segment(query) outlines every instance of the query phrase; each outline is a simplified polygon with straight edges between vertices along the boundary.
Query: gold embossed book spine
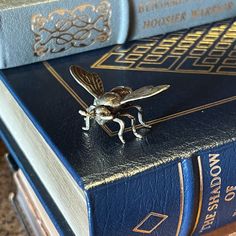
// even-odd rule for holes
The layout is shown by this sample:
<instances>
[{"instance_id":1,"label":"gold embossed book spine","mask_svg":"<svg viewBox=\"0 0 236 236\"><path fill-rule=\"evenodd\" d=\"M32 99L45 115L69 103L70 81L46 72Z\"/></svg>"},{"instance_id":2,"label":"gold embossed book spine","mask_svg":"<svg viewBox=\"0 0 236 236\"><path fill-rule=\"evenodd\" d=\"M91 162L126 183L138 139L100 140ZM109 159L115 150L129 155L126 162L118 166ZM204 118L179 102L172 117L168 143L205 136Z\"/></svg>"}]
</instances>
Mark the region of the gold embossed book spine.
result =
<instances>
[{"instance_id":1,"label":"gold embossed book spine","mask_svg":"<svg viewBox=\"0 0 236 236\"><path fill-rule=\"evenodd\" d=\"M217 148L208 150L204 152L199 153L197 160L198 164L197 165L196 171L198 183L196 190L198 193L198 202L196 206L197 211L196 218L193 229L192 234L196 236L202 234L209 232L232 222L236 221L236 196L235 173L235 168L236 163L235 158L235 142L230 142L230 143L220 146Z\"/></svg>"},{"instance_id":2,"label":"gold embossed book spine","mask_svg":"<svg viewBox=\"0 0 236 236\"><path fill-rule=\"evenodd\" d=\"M236 14L236 5L234 1L230 0L202 0L198 1L194 0L180 0L178 1L166 0L159 1L155 0L144 1L144 0L83 0L76 1L70 0L25 0L19 1L15 0L0 2L1 33L0 36L0 68L8 68L64 56L91 50L116 44L121 44L128 40L132 40L162 34L169 32L231 17Z\"/></svg>"}]
</instances>

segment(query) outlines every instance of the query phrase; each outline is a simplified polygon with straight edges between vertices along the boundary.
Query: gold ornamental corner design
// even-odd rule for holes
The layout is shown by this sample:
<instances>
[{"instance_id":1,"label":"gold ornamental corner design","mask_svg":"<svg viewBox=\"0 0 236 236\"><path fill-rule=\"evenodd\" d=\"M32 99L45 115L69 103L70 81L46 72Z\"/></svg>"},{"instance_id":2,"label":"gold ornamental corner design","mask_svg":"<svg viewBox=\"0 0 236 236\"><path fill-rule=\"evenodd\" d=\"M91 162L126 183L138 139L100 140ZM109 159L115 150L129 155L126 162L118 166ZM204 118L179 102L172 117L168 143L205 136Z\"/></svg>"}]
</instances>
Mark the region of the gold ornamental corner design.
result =
<instances>
[{"instance_id":1,"label":"gold ornamental corner design","mask_svg":"<svg viewBox=\"0 0 236 236\"><path fill-rule=\"evenodd\" d=\"M168 217L167 215L157 213L153 212L151 212L136 226L133 230L133 232L146 234L150 234L160 226ZM148 222L149 220L150 222L152 218L156 218L158 221L156 225L152 226L152 228L148 229L143 228L144 224Z\"/></svg>"},{"instance_id":2,"label":"gold ornamental corner design","mask_svg":"<svg viewBox=\"0 0 236 236\"><path fill-rule=\"evenodd\" d=\"M178 31L164 36L158 36L134 42L124 47L121 45L116 46L93 64L92 68L101 69L120 70L143 71L163 72L189 74L214 74L236 76L236 18L198 27L187 30Z\"/></svg>"},{"instance_id":3,"label":"gold ornamental corner design","mask_svg":"<svg viewBox=\"0 0 236 236\"><path fill-rule=\"evenodd\" d=\"M52 12L46 17L40 14L32 15L31 28L34 34L35 42L33 48L35 55L39 57L48 54L64 52L72 48L84 48L100 42L105 42L109 40L112 32L111 27L111 19L112 13L111 4L107 1L101 1L98 5L86 4L82 4L71 10L65 9L59 9Z\"/></svg>"}]
</instances>

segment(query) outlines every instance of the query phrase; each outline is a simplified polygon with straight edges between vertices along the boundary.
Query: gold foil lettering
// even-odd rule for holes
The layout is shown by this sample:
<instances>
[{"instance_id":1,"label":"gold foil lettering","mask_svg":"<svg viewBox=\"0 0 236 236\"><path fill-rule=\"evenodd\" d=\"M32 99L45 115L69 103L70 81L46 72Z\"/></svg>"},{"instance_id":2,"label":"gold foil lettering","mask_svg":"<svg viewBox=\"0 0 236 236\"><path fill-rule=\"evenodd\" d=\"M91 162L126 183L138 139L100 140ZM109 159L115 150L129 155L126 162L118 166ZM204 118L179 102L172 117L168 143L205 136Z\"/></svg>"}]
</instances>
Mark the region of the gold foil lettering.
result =
<instances>
[{"instance_id":1,"label":"gold foil lettering","mask_svg":"<svg viewBox=\"0 0 236 236\"><path fill-rule=\"evenodd\" d=\"M209 206L216 205L219 203L220 194L220 190L218 194L217 192L217 194L210 197L209 200ZM215 207L212 208L214 209L219 207L217 206ZM208 209L213 209L211 208L209 207ZM219 186L218 191L220 188Z\"/></svg>"},{"instance_id":2,"label":"gold foil lettering","mask_svg":"<svg viewBox=\"0 0 236 236\"><path fill-rule=\"evenodd\" d=\"M211 188L213 188L217 186L221 185L221 178L220 177L216 177L212 179L211 182Z\"/></svg>"},{"instance_id":3,"label":"gold foil lettering","mask_svg":"<svg viewBox=\"0 0 236 236\"><path fill-rule=\"evenodd\" d=\"M137 10L138 14L143 14L151 12L159 11L162 9L169 8L191 1L189 0L168 0L164 1L154 0L151 0L140 3ZM217 4L210 6L206 8L194 9L190 12L190 17L194 20L197 18L203 17L207 17L212 15L221 14L222 12L232 10L235 4L232 0L228 2L223 4ZM166 16L166 17L152 19L148 19L143 22L143 28L146 29L150 29L158 27L164 25L168 25L173 24L187 20L187 16L188 12L184 12L180 13L176 13L175 15ZM200 0L191 0L194 1L202 1Z\"/></svg>"},{"instance_id":4,"label":"gold foil lettering","mask_svg":"<svg viewBox=\"0 0 236 236\"><path fill-rule=\"evenodd\" d=\"M211 170L210 175L211 173L211 176L215 177L219 175L221 172L221 167L219 166L214 166Z\"/></svg>"},{"instance_id":5,"label":"gold foil lettering","mask_svg":"<svg viewBox=\"0 0 236 236\"><path fill-rule=\"evenodd\" d=\"M236 211L234 212L232 217L235 217L236 215Z\"/></svg>"},{"instance_id":6,"label":"gold foil lettering","mask_svg":"<svg viewBox=\"0 0 236 236\"><path fill-rule=\"evenodd\" d=\"M156 28L157 27L165 25L169 25L177 22L181 22L186 20L186 12L181 12L183 13L178 13L174 15L170 15L162 18L157 18L150 20L148 20L144 21L144 29Z\"/></svg>"},{"instance_id":7,"label":"gold foil lettering","mask_svg":"<svg viewBox=\"0 0 236 236\"><path fill-rule=\"evenodd\" d=\"M236 193L236 186L228 186L226 190L226 192L225 201L228 202L233 201L231 200L235 199Z\"/></svg>"},{"instance_id":8,"label":"gold foil lettering","mask_svg":"<svg viewBox=\"0 0 236 236\"><path fill-rule=\"evenodd\" d=\"M143 4L140 4L138 7L138 11L139 13L143 13L145 10L145 8Z\"/></svg>"},{"instance_id":9,"label":"gold foil lettering","mask_svg":"<svg viewBox=\"0 0 236 236\"><path fill-rule=\"evenodd\" d=\"M210 168L214 167L219 161L220 163L220 160L216 158L219 158L220 155L218 154L213 154L215 155L210 154L209 158L210 156L210 162L209 160L210 164Z\"/></svg>"},{"instance_id":10,"label":"gold foil lettering","mask_svg":"<svg viewBox=\"0 0 236 236\"><path fill-rule=\"evenodd\" d=\"M234 4L231 0L231 2L226 3L222 5L219 4L211 6L211 7L204 8L200 9L196 9L192 10L192 18L204 17L216 14L219 14L225 11L231 10L234 6Z\"/></svg>"},{"instance_id":11,"label":"gold foil lettering","mask_svg":"<svg viewBox=\"0 0 236 236\"><path fill-rule=\"evenodd\" d=\"M139 4L138 7L138 13L141 14L156 11L161 10L159 9L164 9L180 5L190 1L195 1L193 0L162 0L164 1L156 0L148 0L150 1L145 1Z\"/></svg>"},{"instance_id":12,"label":"gold foil lettering","mask_svg":"<svg viewBox=\"0 0 236 236\"><path fill-rule=\"evenodd\" d=\"M204 224L200 232L202 232L206 230L211 228L211 227L214 222L216 216L216 212L212 213L214 214L207 214L205 218Z\"/></svg>"},{"instance_id":13,"label":"gold foil lettering","mask_svg":"<svg viewBox=\"0 0 236 236\"><path fill-rule=\"evenodd\" d=\"M209 165L210 169L209 173L211 177L210 186L211 190L209 199L207 211L208 213L205 217L205 219L200 231L201 233L206 230L211 228L211 227L215 220L217 213L217 211L219 204L221 193L221 186L222 180L220 175L222 171L222 169L220 165L220 155L218 154L210 154L209 157Z\"/></svg>"}]
</instances>

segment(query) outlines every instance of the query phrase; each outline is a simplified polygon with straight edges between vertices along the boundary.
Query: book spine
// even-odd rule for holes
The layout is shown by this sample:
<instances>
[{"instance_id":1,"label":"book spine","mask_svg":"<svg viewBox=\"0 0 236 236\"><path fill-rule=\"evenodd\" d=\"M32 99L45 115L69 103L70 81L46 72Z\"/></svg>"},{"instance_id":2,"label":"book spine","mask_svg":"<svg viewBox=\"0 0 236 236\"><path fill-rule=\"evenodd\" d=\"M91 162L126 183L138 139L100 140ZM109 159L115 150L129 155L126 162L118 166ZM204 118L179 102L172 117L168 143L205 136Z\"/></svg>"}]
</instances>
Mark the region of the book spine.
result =
<instances>
[{"instance_id":1,"label":"book spine","mask_svg":"<svg viewBox=\"0 0 236 236\"><path fill-rule=\"evenodd\" d=\"M196 222L193 231L193 235L198 235L209 232L223 226L236 220L236 177L235 173L236 167L236 153L235 144L236 143L232 142L210 150L199 153L198 162L198 177L199 181L198 194L198 209Z\"/></svg>"},{"instance_id":2,"label":"book spine","mask_svg":"<svg viewBox=\"0 0 236 236\"><path fill-rule=\"evenodd\" d=\"M130 40L152 36L169 32L231 17L236 14L236 5L234 1L230 0L209 0L205 1L187 0L174 1L168 0L159 1L155 0L143 1L145 0L85 0L80 0L76 1L70 0L57 0L53 1L39 2L36 4L23 4L22 7L18 7L0 10L1 28L0 45L0 68L2 69L42 61L104 47ZM19 28L19 20L21 23Z\"/></svg>"},{"instance_id":3,"label":"book spine","mask_svg":"<svg viewBox=\"0 0 236 236\"><path fill-rule=\"evenodd\" d=\"M193 200L193 176L192 159L179 161L158 167L141 174L128 178L88 190L88 194L90 201L91 211L93 226L93 235L99 236L104 235L164 235L168 236L175 235L188 235L191 225L192 218L191 217L194 205Z\"/></svg>"},{"instance_id":4,"label":"book spine","mask_svg":"<svg viewBox=\"0 0 236 236\"><path fill-rule=\"evenodd\" d=\"M156 35L196 26L220 20L228 18L235 16L236 12L236 5L235 1L231 0L202 0L198 1L194 0L177 0L179 1L165 0L160 1L158 0L130 0L131 9L131 25L134 26L130 32L130 39L138 39L144 37L148 37Z\"/></svg>"},{"instance_id":5,"label":"book spine","mask_svg":"<svg viewBox=\"0 0 236 236\"><path fill-rule=\"evenodd\" d=\"M20 6L12 7L0 10L1 26L0 46L4 44L0 50L1 54L0 68L8 68L69 55L112 45L117 43L121 43L125 42L128 35L129 21L129 4L128 0L76 0L56 0L52 1L44 1L36 3L29 3L28 1Z\"/></svg>"}]
</instances>

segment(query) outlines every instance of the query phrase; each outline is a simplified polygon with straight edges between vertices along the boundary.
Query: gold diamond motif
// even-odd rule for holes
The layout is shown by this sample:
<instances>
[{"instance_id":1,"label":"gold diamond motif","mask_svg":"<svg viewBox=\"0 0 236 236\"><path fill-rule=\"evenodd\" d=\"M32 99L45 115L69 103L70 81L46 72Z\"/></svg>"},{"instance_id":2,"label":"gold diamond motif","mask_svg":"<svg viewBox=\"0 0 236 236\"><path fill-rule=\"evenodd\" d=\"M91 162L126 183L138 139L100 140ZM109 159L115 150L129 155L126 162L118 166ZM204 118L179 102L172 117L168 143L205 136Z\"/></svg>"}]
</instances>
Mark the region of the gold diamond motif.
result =
<instances>
[{"instance_id":1,"label":"gold diamond motif","mask_svg":"<svg viewBox=\"0 0 236 236\"><path fill-rule=\"evenodd\" d=\"M169 217L166 215L153 212L150 212L133 230L133 232L148 234L152 233L155 230ZM145 230L145 224L151 223L151 221L158 221L155 224L148 229L147 227Z\"/></svg>"}]
</instances>

